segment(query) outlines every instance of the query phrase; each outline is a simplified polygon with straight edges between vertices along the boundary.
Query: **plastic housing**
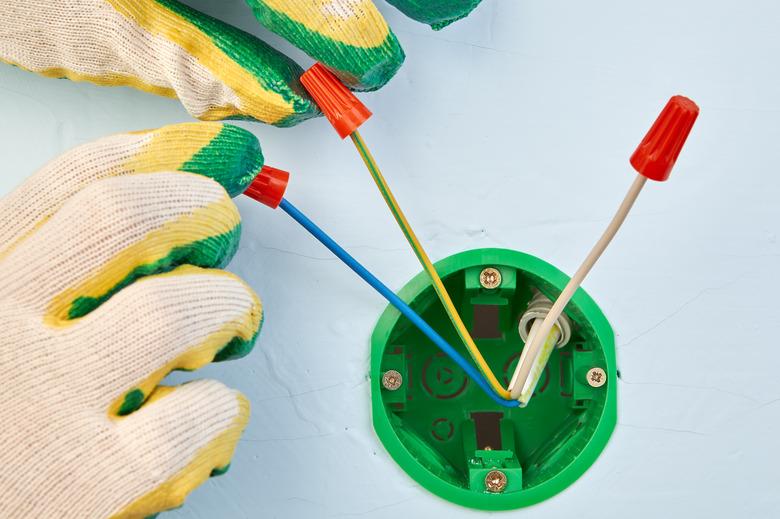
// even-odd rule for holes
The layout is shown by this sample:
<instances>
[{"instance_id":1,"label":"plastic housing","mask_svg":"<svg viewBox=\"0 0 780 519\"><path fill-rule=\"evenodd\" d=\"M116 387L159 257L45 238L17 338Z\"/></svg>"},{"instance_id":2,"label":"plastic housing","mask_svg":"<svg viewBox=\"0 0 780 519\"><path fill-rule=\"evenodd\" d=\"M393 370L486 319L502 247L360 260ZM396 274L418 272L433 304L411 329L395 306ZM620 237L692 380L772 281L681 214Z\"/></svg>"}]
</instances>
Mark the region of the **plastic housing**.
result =
<instances>
[{"instance_id":1,"label":"plastic housing","mask_svg":"<svg viewBox=\"0 0 780 519\"><path fill-rule=\"evenodd\" d=\"M566 310L573 325L571 342L553 353L529 406L509 409L498 406L476 387L454 363L441 353L391 306L383 313L372 335L370 371L374 429L390 455L416 482L433 493L458 505L485 510L507 510L533 505L559 493L582 476L602 452L616 424L617 378L613 332L602 312L585 291L579 290ZM537 289L553 300L569 280L566 275L548 263L527 254L502 249L481 249L458 254L438 262L435 266L488 363L503 383L507 384L523 346L517 323ZM398 293L405 300L462 353L467 355L440 305L425 273L419 274ZM486 290L478 281L484 267L498 268L503 276L500 287ZM506 488L500 492L490 492L484 483L494 469L506 475ZM382 386L382 375L390 369L399 372L404 381L400 388L391 391ZM594 388L586 381L591 368L602 368L607 375L606 385Z\"/></svg>"}]
</instances>

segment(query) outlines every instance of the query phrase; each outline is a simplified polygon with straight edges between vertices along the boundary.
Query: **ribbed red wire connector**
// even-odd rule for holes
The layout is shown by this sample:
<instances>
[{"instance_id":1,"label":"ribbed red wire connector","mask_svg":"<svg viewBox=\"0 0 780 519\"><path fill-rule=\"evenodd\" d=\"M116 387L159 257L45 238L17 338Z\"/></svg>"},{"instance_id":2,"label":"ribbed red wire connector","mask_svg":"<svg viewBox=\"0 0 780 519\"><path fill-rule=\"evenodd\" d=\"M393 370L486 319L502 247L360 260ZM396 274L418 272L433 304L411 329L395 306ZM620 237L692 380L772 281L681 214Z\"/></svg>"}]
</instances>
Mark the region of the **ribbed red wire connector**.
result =
<instances>
[{"instance_id":1,"label":"ribbed red wire connector","mask_svg":"<svg viewBox=\"0 0 780 519\"><path fill-rule=\"evenodd\" d=\"M639 174L656 181L664 181L668 179L678 157L699 114L699 107L691 99L678 95L671 98L629 161Z\"/></svg>"},{"instance_id":2,"label":"ribbed red wire connector","mask_svg":"<svg viewBox=\"0 0 780 519\"><path fill-rule=\"evenodd\" d=\"M301 82L342 139L350 135L372 116L372 112L328 69L320 63L316 63L300 77Z\"/></svg>"},{"instance_id":3,"label":"ribbed red wire connector","mask_svg":"<svg viewBox=\"0 0 780 519\"><path fill-rule=\"evenodd\" d=\"M290 174L285 171L265 165L261 170L254 180L244 192L245 195L263 204L275 209L279 206L284 196L289 180Z\"/></svg>"}]
</instances>

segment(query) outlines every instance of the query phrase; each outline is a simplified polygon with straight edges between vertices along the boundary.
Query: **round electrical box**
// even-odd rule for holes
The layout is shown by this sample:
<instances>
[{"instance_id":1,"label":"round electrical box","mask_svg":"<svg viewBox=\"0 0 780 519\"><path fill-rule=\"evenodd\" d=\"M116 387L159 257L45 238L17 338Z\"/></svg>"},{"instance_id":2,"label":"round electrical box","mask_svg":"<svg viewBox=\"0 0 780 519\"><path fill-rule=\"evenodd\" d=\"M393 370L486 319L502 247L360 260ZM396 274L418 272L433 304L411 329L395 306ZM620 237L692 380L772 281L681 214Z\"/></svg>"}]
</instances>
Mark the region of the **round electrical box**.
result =
<instances>
[{"instance_id":1,"label":"round electrical box","mask_svg":"<svg viewBox=\"0 0 780 519\"><path fill-rule=\"evenodd\" d=\"M532 505L557 494L578 479L594 462L604 448L616 424L616 369L613 331L604 315L589 295L580 288L565 311L572 323L571 341L553 353L530 402L525 408L503 408L492 401L464 372L394 308L388 306L376 326L371 341L371 386L374 429L391 456L414 480L433 493L459 505L486 510L506 510ZM554 300L569 278L547 262L523 253L499 249L482 249L456 254L435 265L463 320L492 370L507 387L524 344L518 331L518 323L532 297L539 292ZM425 273L418 274L398 294L466 358L470 358L444 311Z\"/></svg>"}]
</instances>

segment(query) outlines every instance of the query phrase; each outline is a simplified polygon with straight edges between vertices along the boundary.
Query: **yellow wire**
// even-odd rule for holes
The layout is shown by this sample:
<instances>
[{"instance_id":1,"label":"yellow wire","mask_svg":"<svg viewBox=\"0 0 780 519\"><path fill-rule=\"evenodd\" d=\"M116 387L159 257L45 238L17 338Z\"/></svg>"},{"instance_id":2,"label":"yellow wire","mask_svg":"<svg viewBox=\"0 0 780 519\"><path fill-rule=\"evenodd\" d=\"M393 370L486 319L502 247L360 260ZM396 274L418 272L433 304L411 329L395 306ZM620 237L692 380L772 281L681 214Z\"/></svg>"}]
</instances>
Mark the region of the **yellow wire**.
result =
<instances>
[{"instance_id":1,"label":"yellow wire","mask_svg":"<svg viewBox=\"0 0 780 519\"><path fill-rule=\"evenodd\" d=\"M509 391L503 387L485 360L469 333L458 313L434 266L415 235L383 176L358 131L351 133L352 140L371 174L388 206L419 260L431 279L434 288L449 318L476 364L498 395L506 399L512 398Z\"/></svg>"}]
</instances>

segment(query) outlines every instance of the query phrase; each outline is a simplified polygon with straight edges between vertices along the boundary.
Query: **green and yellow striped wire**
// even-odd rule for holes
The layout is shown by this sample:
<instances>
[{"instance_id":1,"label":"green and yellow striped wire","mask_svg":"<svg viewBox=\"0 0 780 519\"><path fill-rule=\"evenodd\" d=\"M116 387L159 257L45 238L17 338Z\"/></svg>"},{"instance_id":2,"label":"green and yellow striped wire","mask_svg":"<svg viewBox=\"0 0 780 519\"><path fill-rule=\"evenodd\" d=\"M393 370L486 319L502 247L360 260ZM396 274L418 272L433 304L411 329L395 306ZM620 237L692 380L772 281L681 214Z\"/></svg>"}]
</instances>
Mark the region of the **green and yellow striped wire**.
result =
<instances>
[{"instance_id":1,"label":"green and yellow striped wire","mask_svg":"<svg viewBox=\"0 0 780 519\"><path fill-rule=\"evenodd\" d=\"M478 368L486 378L497 394L506 399L512 398L509 391L503 387L487 363L473 340L453 303L434 266L414 233L365 143L357 130L351 134L351 138L379 189L389 208L423 267L430 277L435 291L439 298L449 318Z\"/></svg>"}]
</instances>

